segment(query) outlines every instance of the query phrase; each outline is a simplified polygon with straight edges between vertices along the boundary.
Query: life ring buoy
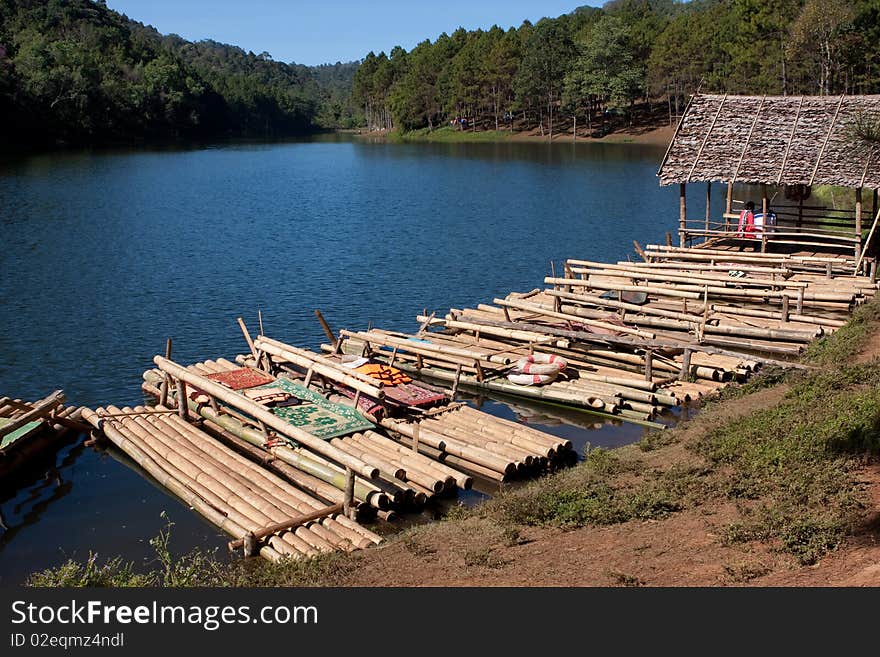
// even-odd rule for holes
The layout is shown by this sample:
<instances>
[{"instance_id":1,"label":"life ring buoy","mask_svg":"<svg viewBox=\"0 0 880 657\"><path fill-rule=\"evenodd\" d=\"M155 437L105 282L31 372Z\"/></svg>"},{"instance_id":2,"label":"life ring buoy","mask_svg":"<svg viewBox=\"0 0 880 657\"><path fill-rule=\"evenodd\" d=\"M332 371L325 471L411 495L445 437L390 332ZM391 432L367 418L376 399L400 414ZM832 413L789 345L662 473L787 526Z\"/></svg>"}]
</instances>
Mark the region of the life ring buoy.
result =
<instances>
[{"instance_id":1,"label":"life ring buoy","mask_svg":"<svg viewBox=\"0 0 880 657\"><path fill-rule=\"evenodd\" d=\"M552 354L546 354L536 353L518 360L512 370L513 374L553 375L554 377L567 368L567 362L559 356Z\"/></svg>"},{"instance_id":2,"label":"life ring buoy","mask_svg":"<svg viewBox=\"0 0 880 657\"><path fill-rule=\"evenodd\" d=\"M513 383L524 386L544 385L553 381L557 378L559 370L555 370L552 374L540 374L512 373L508 374L507 379Z\"/></svg>"}]
</instances>

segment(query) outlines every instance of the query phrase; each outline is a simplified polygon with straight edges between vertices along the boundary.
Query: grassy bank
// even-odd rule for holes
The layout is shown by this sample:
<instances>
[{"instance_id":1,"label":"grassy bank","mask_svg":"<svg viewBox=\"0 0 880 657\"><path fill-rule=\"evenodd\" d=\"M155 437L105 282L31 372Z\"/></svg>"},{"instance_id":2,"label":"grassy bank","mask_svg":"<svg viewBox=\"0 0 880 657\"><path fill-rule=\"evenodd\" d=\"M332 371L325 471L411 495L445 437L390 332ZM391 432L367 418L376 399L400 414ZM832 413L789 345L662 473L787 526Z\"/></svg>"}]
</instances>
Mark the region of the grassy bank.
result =
<instances>
[{"instance_id":1,"label":"grassy bank","mask_svg":"<svg viewBox=\"0 0 880 657\"><path fill-rule=\"evenodd\" d=\"M436 143L463 143L508 141L515 133L508 131L497 131L493 130L483 131L460 130L454 129L450 126L445 126L432 130L427 128L405 132L393 131L385 134L388 142L397 143L423 142Z\"/></svg>"},{"instance_id":2,"label":"grassy bank","mask_svg":"<svg viewBox=\"0 0 880 657\"><path fill-rule=\"evenodd\" d=\"M534 131L506 130L459 130L446 125L432 130L425 128L406 132L394 131L379 133L364 133L360 136L369 139L379 139L393 143L469 143L492 142L536 142L547 143L549 138ZM671 137L673 129L665 125L631 130L623 129L609 133L601 138L578 136L577 143L589 143L593 142L647 144L665 146ZM562 131L553 133L553 142L572 143L573 139L571 132Z\"/></svg>"},{"instance_id":3,"label":"grassy bank","mask_svg":"<svg viewBox=\"0 0 880 657\"><path fill-rule=\"evenodd\" d=\"M734 511L720 523L715 540L729 546L760 544L803 565L812 564L839 546L864 523L865 491L857 471L880 455L880 361L855 363L855 357L880 329L880 302L873 302L857 310L851 322L831 336L812 344L804 360L815 367L804 372L769 371L742 386L729 388L691 421L666 432L650 434L638 444L611 450L591 449L579 465L506 492L473 509L459 508L444 521L411 529L391 539L389 549L404 546L393 555L422 562L434 549L425 546L449 542L449 535L487 535L500 547L518 544L520 534L535 528L555 530L613 526L634 521L660 522L682 512L734 507ZM100 565L95 557L84 564L72 562L33 576L30 583L40 586L71 585L213 585L233 586L345 584L362 566L368 570L384 548L273 565L257 560L228 562L216 553L195 552L173 559L166 530L153 541L157 556L146 573L119 559ZM491 546L462 547L464 567L494 569L506 565ZM731 574L733 581L746 581L762 573L748 563Z\"/></svg>"}]
</instances>

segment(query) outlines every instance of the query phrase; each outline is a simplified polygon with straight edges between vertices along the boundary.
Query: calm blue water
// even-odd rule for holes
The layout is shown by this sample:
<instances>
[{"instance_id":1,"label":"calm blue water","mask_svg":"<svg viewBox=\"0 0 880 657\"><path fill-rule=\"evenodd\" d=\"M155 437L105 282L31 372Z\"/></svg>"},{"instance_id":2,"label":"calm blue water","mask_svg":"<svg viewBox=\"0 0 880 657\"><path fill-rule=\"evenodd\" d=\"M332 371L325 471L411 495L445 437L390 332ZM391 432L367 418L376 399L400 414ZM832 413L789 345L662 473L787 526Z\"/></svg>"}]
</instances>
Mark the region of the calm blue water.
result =
<instances>
[{"instance_id":1,"label":"calm blue water","mask_svg":"<svg viewBox=\"0 0 880 657\"><path fill-rule=\"evenodd\" d=\"M304 346L317 346L324 337L312 311L320 307L333 327L414 329L416 313L489 302L493 297L540 286L553 258L618 259L632 253L632 239L654 243L676 227L676 190L659 187L655 175L663 149L625 144L374 144L332 139L298 143L221 146L189 150L46 154L0 162L0 394L33 399L63 387L71 403L90 406L140 403L141 373L172 336L175 360L186 361L235 355L246 348L234 321L242 314L255 330L257 311L262 310L267 333ZM53 471L0 498L5 529L0 537L0 583L19 581L24 574L94 550L106 556L122 553L135 561L150 553L145 543L165 523L158 515L164 508L176 523L174 545L179 549L223 544L214 530L111 457L88 448L67 448L59 454ZM594 420L545 416L530 420L582 443L615 445L639 437L639 428L587 430ZM489 409L505 417L526 417L508 406L489 404Z\"/></svg>"}]
</instances>

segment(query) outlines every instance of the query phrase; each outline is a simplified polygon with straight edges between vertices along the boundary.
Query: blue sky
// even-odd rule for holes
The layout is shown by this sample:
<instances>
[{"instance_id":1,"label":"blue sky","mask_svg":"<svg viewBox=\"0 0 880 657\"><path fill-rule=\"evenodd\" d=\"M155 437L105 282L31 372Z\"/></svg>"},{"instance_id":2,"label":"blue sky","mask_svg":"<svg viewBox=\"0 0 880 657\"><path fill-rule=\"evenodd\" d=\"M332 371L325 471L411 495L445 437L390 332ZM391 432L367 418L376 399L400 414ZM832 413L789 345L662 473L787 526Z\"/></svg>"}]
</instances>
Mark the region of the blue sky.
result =
<instances>
[{"instance_id":1,"label":"blue sky","mask_svg":"<svg viewBox=\"0 0 880 657\"><path fill-rule=\"evenodd\" d=\"M359 59L370 51L388 51L397 44L409 49L426 38L433 39L444 31L450 33L460 26L468 29L518 26L525 19L535 22L545 16L556 17L584 4L601 5L603 1L567 0L515 0L493 1L469 0L442 0L433 3L401 0L323 0L300 1L264 0L107 0L108 6L140 22L151 25L164 34L174 33L191 40L210 38L257 52L268 51L276 60L311 65Z\"/></svg>"}]
</instances>

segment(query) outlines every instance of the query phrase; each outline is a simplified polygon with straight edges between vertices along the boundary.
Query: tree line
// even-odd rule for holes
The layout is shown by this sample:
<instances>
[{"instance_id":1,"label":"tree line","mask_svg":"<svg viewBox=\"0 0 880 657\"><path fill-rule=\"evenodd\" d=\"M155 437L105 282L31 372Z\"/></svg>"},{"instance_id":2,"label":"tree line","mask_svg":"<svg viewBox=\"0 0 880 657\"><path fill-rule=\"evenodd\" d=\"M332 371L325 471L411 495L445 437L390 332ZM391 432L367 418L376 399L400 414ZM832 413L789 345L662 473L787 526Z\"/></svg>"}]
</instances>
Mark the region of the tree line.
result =
<instances>
[{"instance_id":1,"label":"tree line","mask_svg":"<svg viewBox=\"0 0 880 657\"><path fill-rule=\"evenodd\" d=\"M353 78L352 100L361 107L367 127L408 130L436 127L463 117L473 128L539 128L543 135L571 124L591 130L610 115L631 123L638 107L656 110L657 102L667 102L670 121L682 112L685 100L694 91L743 94L811 94L876 93L880 90L880 0L624 0L612 0L600 8L582 7L557 18L548 18L513 29L460 30L421 42L409 51L397 46L388 53L368 53Z\"/></svg>"},{"instance_id":2,"label":"tree line","mask_svg":"<svg viewBox=\"0 0 880 657\"><path fill-rule=\"evenodd\" d=\"M0 0L0 134L8 141L33 145L161 138L211 138L221 136L276 136L334 127L349 127L363 121L350 101L350 90L357 63L311 67L274 61L268 53L257 54L214 41L191 42L174 35L165 36L106 7L102 0Z\"/></svg>"}]
</instances>

